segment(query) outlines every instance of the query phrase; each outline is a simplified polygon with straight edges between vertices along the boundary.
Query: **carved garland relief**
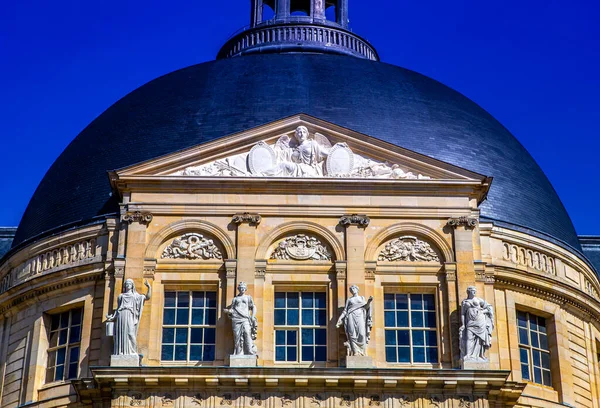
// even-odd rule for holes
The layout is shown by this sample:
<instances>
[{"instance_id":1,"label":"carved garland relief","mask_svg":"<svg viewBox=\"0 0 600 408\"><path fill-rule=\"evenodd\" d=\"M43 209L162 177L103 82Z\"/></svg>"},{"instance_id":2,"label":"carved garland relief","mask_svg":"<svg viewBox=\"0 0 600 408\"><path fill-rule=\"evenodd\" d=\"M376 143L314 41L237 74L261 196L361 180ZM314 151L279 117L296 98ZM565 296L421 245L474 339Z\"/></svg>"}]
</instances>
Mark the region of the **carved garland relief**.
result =
<instances>
[{"instance_id":1,"label":"carved garland relief","mask_svg":"<svg viewBox=\"0 0 600 408\"><path fill-rule=\"evenodd\" d=\"M378 257L378 261L389 261L393 262L397 261L420 262L440 262L440 258L433 249L430 244L414 236L402 236L387 243L384 248L380 253Z\"/></svg>"},{"instance_id":2,"label":"carved garland relief","mask_svg":"<svg viewBox=\"0 0 600 408\"><path fill-rule=\"evenodd\" d=\"M329 261L333 258L329 250L318 238L304 234L298 234L281 241L273 251L269 259L282 260L322 260Z\"/></svg>"},{"instance_id":3,"label":"carved garland relief","mask_svg":"<svg viewBox=\"0 0 600 408\"><path fill-rule=\"evenodd\" d=\"M166 247L163 252L161 258L166 259L177 259L200 260L204 260L213 259L222 260L223 256L221 251L215 244L213 240L197 233L188 233L174 239L171 244Z\"/></svg>"},{"instance_id":4,"label":"carved garland relief","mask_svg":"<svg viewBox=\"0 0 600 408\"><path fill-rule=\"evenodd\" d=\"M552 258L542 253L504 242L503 245L503 259L508 261L535 269L552 275L556 275L555 260Z\"/></svg>"},{"instance_id":5,"label":"carved garland relief","mask_svg":"<svg viewBox=\"0 0 600 408\"><path fill-rule=\"evenodd\" d=\"M173 174L180 176L252 177L354 178L383 179L430 179L430 177L404 170L397 164L377 161L354 153L346 143L338 143L333 146L327 137L318 133L311 135L305 126L299 126L296 130L293 138L287 135L282 135L274 145L270 145L263 141L259 141L249 152L220 159L203 165L188 167Z\"/></svg>"}]
</instances>

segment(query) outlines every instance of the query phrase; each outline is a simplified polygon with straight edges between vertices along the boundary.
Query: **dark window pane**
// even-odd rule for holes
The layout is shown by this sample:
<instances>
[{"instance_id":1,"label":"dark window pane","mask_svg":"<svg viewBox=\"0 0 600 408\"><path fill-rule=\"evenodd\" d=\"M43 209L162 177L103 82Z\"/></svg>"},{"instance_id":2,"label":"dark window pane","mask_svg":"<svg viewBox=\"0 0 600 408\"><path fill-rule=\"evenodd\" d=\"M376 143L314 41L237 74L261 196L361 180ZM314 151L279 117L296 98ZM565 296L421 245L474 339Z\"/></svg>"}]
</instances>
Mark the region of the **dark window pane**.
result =
<instances>
[{"instance_id":1,"label":"dark window pane","mask_svg":"<svg viewBox=\"0 0 600 408\"><path fill-rule=\"evenodd\" d=\"M424 346L425 344L425 334L423 331L415 330L412 333L413 346Z\"/></svg>"},{"instance_id":2,"label":"dark window pane","mask_svg":"<svg viewBox=\"0 0 600 408\"><path fill-rule=\"evenodd\" d=\"M175 360L178 361L183 361L187 360L187 345L176 345L175 348Z\"/></svg>"},{"instance_id":3,"label":"dark window pane","mask_svg":"<svg viewBox=\"0 0 600 408\"><path fill-rule=\"evenodd\" d=\"M313 294L308 292L303 292L302 295L302 308L312 308L314 307L314 303Z\"/></svg>"},{"instance_id":4,"label":"dark window pane","mask_svg":"<svg viewBox=\"0 0 600 408\"><path fill-rule=\"evenodd\" d=\"M204 329L204 343L207 344L215 344L216 333L216 329L214 328L208 328Z\"/></svg>"},{"instance_id":5,"label":"dark window pane","mask_svg":"<svg viewBox=\"0 0 600 408\"><path fill-rule=\"evenodd\" d=\"M216 308L217 306L217 301L216 292L206 292L206 303L207 307L212 308ZM205 353L206 355L206 350Z\"/></svg>"},{"instance_id":6,"label":"dark window pane","mask_svg":"<svg viewBox=\"0 0 600 408\"><path fill-rule=\"evenodd\" d=\"M76 309L71 311L71 325L77 325L81 324L82 313L82 309Z\"/></svg>"},{"instance_id":7,"label":"dark window pane","mask_svg":"<svg viewBox=\"0 0 600 408\"><path fill-rule=\"evenodd\" d=\"M196 307L200 308L204 307L205 303L204 300L204 292L192 292L192 307Z\"/></svg>"},{"instance_id":8,"label":"dark window pane","mask_svg":"<svg viewBox=\"0 0 600 408\"><path fill-rule=\"evenodd\" d=\"M213 345L205 345L203 351L203 356L202 360L205 361L214 361L215 357L215 346Z\"/></svg>"},{"instance_id":9,"label":"dark window pane","mask_svg":"<svg viewBox=\"0 0 600 408\"><path fill-rule=\"evenodd\" d=\"M436 326L436 316L435 312L426 312L424 313L425 319L425 327L430 328L435 328Z\"/></svg>"},{"instance_id":10,"label":"dark window pane","mask_svg":"<svg viewBox=\"0 0 600 408\"><path fill-rule=\"evenodd\" d=\"M426 334L426 345L431 346L437 346L437 333L434 331L427 331Z\"/></svg>"},{"instance_id":11,"label":"dark window pane","mask_svg":"<svg viewBox=\"0 0 600 408\"><path fill-rule=\"evenodd\" d=\"M59 326L60 320L60 315L58 314L54 314L56 315L52 315L51 320L51 331L57 330Z\"/></svg>"},{"instance_id":12,"label":"dark window pane","mask_svg":"<svg viewBox=\"0 0 600 408\"><path fill-rule=\"evenodd\" d=\"M410 363L410 348L408 347L399 347L398 350L398 362L403 363Z\"/></svg>"},{"instance_id":13,"label":"dark window pane","mask_svg":"<svg viewBox=\"0 0 600 408\"><path fill-rule=\"evenodd\" d=\"M400 346L406 346L410 345L410 340L409 335L410 337L410 331L408 330L400 330L398 331L397 332L397 339L398 343L396 343Z\"/></svg>"},{"instance_id":14,"label":"dark window pane","mask_svg":"<svg viewBox=\"0 0 600 408\"><path fill-rule=\"evenodd\" d=\"M525 328L519 328L519 341L520 343L525 345L529 345L528 332L529 331Z\"/></svg>"},{"instance_id":15,"label":"dark window pane","mask_svg":"<svg viewBox=\"0 0 600 408\"><path fill-rule=\"evenodd\" d=\"M427 310L431 311L435 311L435 299L434 295L428 294L427 295L423 295L423 301L424 309Z\"/></svg>"},{"instance_id":16,"label":"dark window pane","mask_svg":"<svg viewBox=\"0 0 600 408\"><path fill-rule=\"evenodd\" d=\"M290 325L298 325L299 323L299 311L296 309L292 310L287 310L287 324Z\"/></svg>"},{"instance_id":17,"label":"dark window pane","mask_svg":"<svg viewBox=\"0 0 600 408\"><path fill-rule=\"evenodd\" d=\"M326 309L327 305L326 304L326 294L323 292L318 292L316 293L315 294L315 307L321 309Z\"/></svg>"},{"instance_id":18,"label":"dark window pane","mask_svg":"<svg viewBox=\"0 0 600 408\"><path fill-rule=\"evenodd\" d=\"M61 381L65 378L63 377L64 373L64 366L62 365L55 367L55 375L54 380L57 381Z\"/></svg>"},{"instance_id":19,"label":"dark window pane","mask_svg":"<svg viewBox=\"0 0 600 408\"><path fill-rule=\"evenodd\" d=\"M174 333L175 329L171 328L163 328L163 335L162 342L166 344L167 343L174 343Z\"/></svg>"},{"instance_id":20,"label":"dark window pane","mask_svg":"<svg viewBox=\"0 0 600 408\"><path fill-rule=\"evenodd\" d=\"M410 300L411 302L411 310L423 310L423 296L421 295L411 294Z\"/></svg>"},{"instance_id":21,"label":"dark window pane","mask_svg":"<svg viewBox=\"0 0 600 408\"><path fill-rule=\"evenodd\" d=\"M547 353L541 353L541 359L542 365L541 365L543 368L550 369L550 355Z\"/></svg>"},{"instance_id":22,"label":"dark window pane","mask_svg":"<svg viewBox=\"0 0 600 408\"><path fill-rule=\"evenodd\" d=\"M60 328L64 328L68 327L69 317L69 312L64 312L60 314Z\"/></svg>"},{"instance_id":23,"label":"dark window pane","mask_svg":"<svg viewBox=\"0 0 600 408\"><path fill-rule=\"evenodd\" d=\"M297 345L297 340L296 331L294 330L288 330L286 333L286 334L287 345Z\"/></svg>"},{"instance_id":24,"label":"dark window pane","mask_svg":"<svg viewBox=\"0 0 600 408\"><path fill-rule=\"evenodd\" d=\"M414 363L422 363L426 362L425 359L425 348L423 347L413 347L413 357Z\"/></svg>"},{"instance_id":25,"label":"dark window pane","mask_svg":"<svg viewBox=\"0 0 600 408\"><path fill-rule=\"evenodd\" d=\"M164 295L164 306L167 307L175 307L175 299L176 297L175 292L165 292Z\"/></svg>"},{"instance_id":26,"label":"dark window pane","mask_svg":"<svg viewBox=\"0 0 600 408\"><path fill-rule=\"evenodd\" d=\"M541 333L545 333L547 332L546 325L546 319L540 317L539 319L538 317L538 329Z\"/></svg>"},{"instance_id":27,"label":"dark window pane","mask_svg":"<svg viewBox=\"0 0 600 408\"><path fill-rule=\"evenodd\" d=\"M540 367L541 365L541 358L540 354L542 354L538 351L534 350L532 351L533 361L533 365L536 366Z\"/></svg>"},{"instance_id":28,"label":"dark window pane","mask_svg":"<svg viewBox=\"0 0 600 408\"><path fill-rule=\"evenodd\" d=\"M385 345L396 345L396 332L392 330L385 330Z\"/></svg>"},{"instance_id":29,"label":"dark window pane","mask_svg":"<svg viewBox=\"0 0 600 408\"><path fill-rule=\"evenodd\" d=\"M276 361L285 361L285 347L276 347Z\"/></svg>"},{"instance_id":30,"label":"dark window pane","mask_svg":"<svg viewBox=\"0 0 600 408\"><path fill-rule=\"evenodd\" d=\"M189 309L177 309L177 313L176 324L179 325L186 325L188 324L189 316Z\"/></svg>"},{"instance_id":31,"label":"dark window pane","mask_svg":"<svg viewBox=\"0 0 600 408\"><path fill-rule=\"evenodd\" d=\"M58 341L59 333L58 331L55 331L50 333L49 343L49 347L55 347L58 345Z\"/></svg>"},{"instance_id":32,"label":"dark window pane","mask_svg":"<svg viewBox=\"0 0 600 408\"><path fill-rule=\"evenodd\" d=\"M540 348L545 350L549 350L548 343L547 335L543 334L540 334L539 336L540 344Z\"/></svg>"},{"instance_id":33,"label":"dark window pane","mask_svg":"<svg viewBox=\"0 0 600 408\"><path fill-rule=\"evenodd\" d=\"M202 343L204 329L198 328L192 328L191 331L190 339L190 343L197 344Z\"/></svg>"},{"instance_id":34,"label":"dark window pane","mask_svg":"<svg viewBox=\"0 0 600 408\"><path fill-rule=\"evenodd\" d=\"M523 327L527 327L527 317L526 313L522 312L517 312L517 314L518 326Z\"/></svg>"},{"instance_id":35,"label":"dark window pane","mask_svg":"<svg viewBox=\"0 0 600 408\"><path fill-rule=\"evenodd\" d=\"M75 343L80 341L81 327L82 326L75 326L71 328L69 336L69 343Z\"/></svg>"},{"instance_id":36,"label":"dark window pane","mask_svg":"<svg viewBox=\"0 0 600 408\"><path fill-rule=\"evenodd\" d=\"M302 361L314 361L314 351L312 346L303 346L302 349Z\"/></svg>"},{"instance_id":37,"label":"dark window pane","mask_svg":"<svg viewBox=\"0 0 600 408\"><path fill-rule=\"evenodd\" d=\"M537 331L538 329L537 321L537 317L533 315L530 315L530 330L532 330Z\"/></svg>"},{"instance_id":38,"label":"dark window pane","mask_svg":"<svg viewBox=\"0 0 600 408\"><path fill-rule=\"evenodd\" d=\"M385 310L392 309L393 311L395 303L394 295L392 294L384 294L384 308Z\"/></svg>"},{"instance_id":39,"label":"dark window pane","mask_svg":"<svg viewBox=\"0 0 600 408\"><path fill-rule=\"evenodd\" d=\"M78 347L72 347L71 349L70 347L69 359L69 363L78 363L79 361L79 354L80 348Z\"/></svg>"},{"instance_id":40,"label":"dark window pane","mask_svg":"<svg viewBox=\"0 0 600 408\"><path fill-rule=\"evenodd\" d=\"M427 362L435 364L438 363L438 353L437 348L433 347L429 347L431 348L427 348Z\"/></svg>"},{"instance_id":41,"label":"dark window pane","mask_svg":"<svg viewBox=\"0 0 600 408\"><path fill-rule=\"evenodd\" d=\"M327 317L326 310L317 310L316 313L316 318L315 325L323 326L327 324Z\"/></svg>"},{"instance_id":42,"label":"dark window pane","mask_svg":"<svg viewBox=\"0 0 600 408\"><path fill-rule=\"evenodd\" d=\"M48 352L48 367L54 367L56 364L56 351L50 351L52 352Z\"/></svg>"},{"instance_id":43,"label":"dark window pane","mask_svg":"<svg viewBox=\"0 0 600 408\"><path fill-rule=\"evenodd\" d=\"M202 309L192 309L192 324L195 325L200 325L204 324L204 310Z\"/></svg>"},{"instance_id":44,"label":"dark window pane","mask_svg":"<svg viewBox=\"0 0 600 408\"><path fill-rule=\"evenodd\" d=\"M288 347L287 350L287 361L297 361L297 347Z\"/></svg>"},{"instance_id":45,"label":"dark window pane","mask_svg":"<svg viewBox=\"0 0 600 408\"><path fill-rule=\"evenodd\" d=\"M315 324L314 319L314 313L312 309L308 309L310 310L302 310L302 324L305 325L313 325Z\"/></svg>"},{"instance_id":46,"label":"dark window pane","mask_svg":"<svg viewBox=\"0 0 600 408\"><path fill-rule=\"evenodd\" d=\"M313 345L314 343L314 334L313 329L302 329L302 344L305 345Z\"/></svg>"},{"instance_id":47,"label":"dark window pane","mask_svg":"<svg viewBox=\"0 0 600 408\"><path fill-rule=\"evenodd\" d=\"M276 292L275 295L275 308L285 308L285 292Z\"/></svg>"},{"instance_id":48,"label":"dark window pane","mask_svg":"<svg viewBox=\"0 0 600 408\"><path fill-rule=\"evenodd\" d=\"M406 294L397 294L396 297L396 309L403 310L408 310L408 295Z\"/></svg>"},{"instance_id":49,"label":"dark window pane","mask_svg":"<svg viewBox=\"0 0 600 408\"><path fill-rule=\"evenodd\" d=\"M299 306L299 293L290 292L288 293L287 294L287 307L290 308L298 308Z\"/></svg>"},{"instance_id":50,"label":"dark window pane","mask_svg":"<svg viewBox=\"0 0 600 408\"><path fill-rule=\"evenodd\" d=\"M202 346L198 345L194 345L190 346L190 360L194 361L198 361L202 360Z\"/></svg>"},{"instance_id":51,"label":"dark window pane","mask_svg":"<svg viewBox=\"0 0 600 408\"><path fill-rule=\"evenodd\" d=\"M418 311L416 312L411 312L411 317L412 327L424 327L424 325L423 312Z\"/></svg>"},{"instance_id":52,"label":"dark window pane","mask_svg":"<svg viewBox=\"0 0 600 408\"><path fill-rule=\"evenodd\" d=\"M326 343L326 329L314 329L315 333L315 344L318 345L325 345Z\"/></svg>"},{"instance_id":53,"label":"dark window pane","mask_svg":"<svg viewBox=\"0 0 600 408\"><path fill-rule=\"evenodd\" d=\"M72 379L77 378L78 366L78 364L76 363L70 363L69 366L68 370L67 379Z\"/></svg>"},{"instance_id":54,"label":"dark window pane","mask_svg":"<svg viewBox=\"0 0 600 408\"><path fill-rule=\"evenodd\" d=\"M277 325L285 325L285 310L281 309L279 310L275 310L274 313L274 324Z\"/></svg>"},{"instance_id":55,"label":"dark window pane","mask_svg":"<svg viewBox=\"0 0 600 408\"><path fill-rule=\"evenodd\" d=\"M163 313L163 324L168 325L173 325L175 322L175 310L173 309L165 309Z\"/></svg>"},{"instance_id":56,"label":"dark window pane","mask_svg":"<svg viewBox=\"0 0 600 408\"><path fill-rule=\"evenodd\" d=\"M325 361L327 360L326 353L326 347L322 346L319 346L315 347L315 361Z\"/></svg>"},{"instance_id":57,"label":"dark window pane","mask_svg":"<svg viewBox=\"0 0 600 408\"><path fill-rule=\"evenodd\" d=\"M215 325L216 323L216 309L210 309L206 310L206 323L204 324L211 325Z\"/></svg>"},{"instance_id":58,"label":"dark window pane","mask_svg":"<svg viewBox=\"0 0 600 408\"><path fill-rule=\"evenodd\" d=\"M529 364L528 350L524 348L520 348L520 359L522 363Z\"/></svg>"},{"instance_id":59,"label":"dark window pane","mask_svg":"<svg viewBox=\"0 0 600 408\"><path fill-rule=\"evenodd\" d=\"M522 376L523 380L530 380L529 369L527 364L521 364L521 368Z\"/></svg>"},{"instance_id":60,"label":"dark window pane","mask_svg":"<svg viewBox=\"0 0 600 408\"><path fill-rule=\"evenodd\" d=\"M535 332L531 332L531 345L534 347L539 347L539 343L538 334Z\"/></svg>"},{"instance_id":61,"label":"dark window pane","mask_svg":"<svg viewBox=\"0 0 600 408\"><path fill-rule=\"evenodd\" d=\"M386 356L386 361L389 362L395 363L397 362L396 349L395 347L387 347L385 348Z\"/></svg>"},{"instance_id":62,"label":"dark window pane","mask_svg":"<svg viewBox=\"0 0 600 408\"><path fill-rule=\"evenodd\" d=\"M187 292L178 292L177 299L177 307L180 308L185 308L189 307L189 293Z\"/></svg>"},{"instance_id":63,"label":"dark window pane","mask_svg":"<svg viewBox=\"0 0 600 408\"><path fill-rule=\"evenodd\" d=\"M397 312L397 327L409 327L409 323L408 312L406 311L399 311L401 312Z\"/></svg>"},{"instance_id":64,"label":"dark window pane","mask_svg":"<svg viewBox=\"0 0 600 408\"><path fill-rule=\"evenodd\" d=\"M544 370L543 371L543 385L550 386L552 386L551 375L550 371Z\"/></svg>"},{"instance_id":65,"label":"dark window pane","mask_svg":"<svg viewBox=\"0 0 600 408\"><path fill-rule=\"evenodd\" d=\"M395 320L395 313L386 311L387 312L384 312L385 327L396 327Z\"/></svg>"},{"instance_id":66,"label":"dark window pane","mask_svg":"<svg viewBox=\"0 0 600 408\"><path fill-rule=\"evenodd\" d=\"M275 333L276 345L285 345L285 331L281 330L276 330Z\"/></svg>"},{"instance_id":67,"label":"dark window pane","mask_svg":"<svg viewBox=\"0 0 600 408\"><path fill-rule=\"evenodd\" d=\"M59 331L59 345L65 345L67 342L68 329L64 329Z\"/></svg>"},{"instance_id":68,"label":"dark window pane","mask_svg":"<svg viewBox=\"0 0 600 408\"><path fill-rule=\"evenodd\" d=\"M176 335L175 339L176 339L175 343L182 344L187 343L188 335L188 329L186 328L177 328L176 331Z\"/></svg>"},{"instance_id":69,"label":"dark window pane","mask_svg":"<svg viewBox=\"0 0 600 408\"><path fill-rule=\"evenodd\" d=\"M62 365L65 363L66 355L66 348L61 348L57 350L56 359L56 365Z\"/></svg>"},{"instance_id":70,"label":"dark window pane","mask_svg":"<svg viewBox=\"0 0 600 408\"><path fill-rule=\"evenodd\" d=\"M173 359L173 346L168 345L164 345L162 346L161 355L161 360L168 361L172 361Z\"/></svg>"},{"instance_id":71,"label":"dark window pane","mask_svg":"<svg viewBox=\"0 0 600 408\"><path fill-rule=\"evenodd\" d=\"M534 370L534 382L539 383L537 384L542 384L542 382L541 369L537 368L534 367L533 372Z\"/></svg>"}]
</instances>

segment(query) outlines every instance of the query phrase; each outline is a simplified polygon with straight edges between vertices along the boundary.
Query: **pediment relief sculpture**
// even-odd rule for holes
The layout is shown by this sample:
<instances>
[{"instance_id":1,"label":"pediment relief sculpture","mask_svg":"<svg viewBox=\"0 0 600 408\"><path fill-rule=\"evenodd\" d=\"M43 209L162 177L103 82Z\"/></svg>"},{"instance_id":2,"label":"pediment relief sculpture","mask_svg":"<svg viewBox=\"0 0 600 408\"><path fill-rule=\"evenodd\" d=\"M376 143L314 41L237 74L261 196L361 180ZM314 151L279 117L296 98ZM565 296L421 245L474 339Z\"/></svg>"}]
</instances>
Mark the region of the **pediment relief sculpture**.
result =
<instances>
[{"instance_id":1,"label":"pediment relief sculpture","mask_svg":"<svg viewBox=\"0 0 600 408\"><path fill-rule=\"evenodd\" d=\"M418 262L440 262L440 258L428 242L426 242L414 236L402 236L387 243L378 256L378 261L386 261L395 262L399 261Z\"/></svg>"},{"instance_id":2,"label":"pediment relief sculpture","mask_svg":"<svg viewBox=\"0 0 600 408\"><path fill-rule=\"evenodd\" d=\"M171 244L164 249L161 258L164 259L177 259L200 260L208 260L210 259L223 260L223 256L221 251L214 242L214 241L198 233L187 233L173 240Z\"/></svg>"},{"instance_id":3,"label":"pediment relief sculpture","mask_svg":"<svg viewBox=\"0 0 600 408\"><path fill-rule=\"evenodd\" d=\"M316 237L303 234L299 234L286 238L280 242L271 254L270 259L281 260L311 260L330 261L332 257L331 253L327 247Z\"/></svg>"},{"instance_id":4,"label":"pediment relief sculpture","mask_svg":"<svg viewBox=\"0 0 600 408\"><path fill-rule=\"evenodd\" d=\"M338 143L333 146L327 137L319 133L310 134L306 126L299 126L296 130L293 138L283 134L273 146L261 140L248 152L224 158L202 165L188 167L173 174L180 176L252 177L285 177L308 178L356 178L379 179L430 179L430 177L404 170L397 164L377 161L354 153L346 143Z\"/></svg>"}]
</instances>

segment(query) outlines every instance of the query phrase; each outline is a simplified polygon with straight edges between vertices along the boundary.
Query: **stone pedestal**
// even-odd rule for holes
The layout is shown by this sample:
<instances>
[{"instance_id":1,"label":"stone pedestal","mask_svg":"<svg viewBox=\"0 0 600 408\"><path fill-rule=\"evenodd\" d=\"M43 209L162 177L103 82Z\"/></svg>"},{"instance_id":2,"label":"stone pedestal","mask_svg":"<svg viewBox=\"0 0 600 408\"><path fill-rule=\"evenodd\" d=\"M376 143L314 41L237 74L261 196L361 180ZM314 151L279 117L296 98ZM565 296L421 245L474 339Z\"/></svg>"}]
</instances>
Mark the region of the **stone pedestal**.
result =
<instances>
[{"instance_id":1,"label":"stone pedestal","mask_svg":"<svg viewBox=\"0 0 600 408\"><path fill-rule=\"evenodd\" d=\"M461 359L460 364L461 362L461 368L465 370L488 370L490 369L490 365L489 361L465 361Z\"/></svg>"},{"instance_id":2,"label":"stone pedestal","mask_svg":"<svg viewBox=\"0 0 600 408\"><path fill-rule=\"evenodd\" d=\"M257 355L230 355L230 367L257 367Z\"/></svg>"},{"instance_id":3,"label":"stone pedestal","mask_svg":"<svg viewBox=\"0 0 600 408\"><path fill-rule=\"evenodd\" d=\"M346 368L375 368L372 357L366 356L346 356Z\"/></svg>"},{"instance_id":4,"label":"stone pedestal","mask_svg":"<svg viewBox=\"0 0 600 408\"><path fill-rule=\"evenodd\" d=\"M111 367L140 367L140 356L136 355L111 355L111 359L110 364Z\"/></svg>"}]
</instances>

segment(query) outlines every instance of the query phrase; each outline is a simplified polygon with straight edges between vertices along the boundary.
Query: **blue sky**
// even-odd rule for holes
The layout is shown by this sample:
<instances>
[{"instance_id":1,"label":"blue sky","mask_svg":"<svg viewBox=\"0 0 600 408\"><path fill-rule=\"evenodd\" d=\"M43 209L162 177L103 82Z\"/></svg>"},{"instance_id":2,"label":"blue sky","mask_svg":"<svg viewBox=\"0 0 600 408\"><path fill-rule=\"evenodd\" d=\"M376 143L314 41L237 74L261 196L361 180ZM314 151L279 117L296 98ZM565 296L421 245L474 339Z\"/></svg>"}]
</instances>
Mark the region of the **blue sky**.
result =
<instances>
[{"instance_id":1,"label":"blue sky","mask_svg":"<svg viewBox=\"0 0 600 408\"><path fill-rule=\"evenodd\" d=\"M468 96L487 110L509 129L533 155L554 185L573 220L578 234L600 234L600 97L600 2L575 0L438 1L350 0L351 29L375 44L383 61L415 70L438 80ZM51 164L73 138L91 121L124 95L156 77L186 66L212 60L229 35L249 23L250 0L209 1L112 1L97 2L32 0L28 2L5 1L0 15L0 137L2 142L3 198L0 202L0 226L17 225L34 190Z\"/></svg>"}]
</instances>

